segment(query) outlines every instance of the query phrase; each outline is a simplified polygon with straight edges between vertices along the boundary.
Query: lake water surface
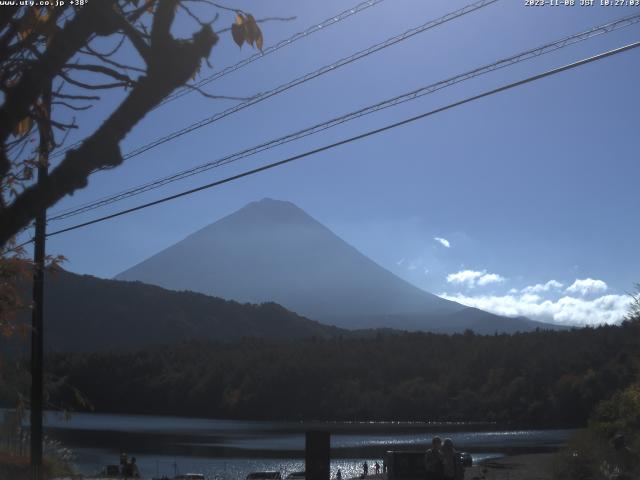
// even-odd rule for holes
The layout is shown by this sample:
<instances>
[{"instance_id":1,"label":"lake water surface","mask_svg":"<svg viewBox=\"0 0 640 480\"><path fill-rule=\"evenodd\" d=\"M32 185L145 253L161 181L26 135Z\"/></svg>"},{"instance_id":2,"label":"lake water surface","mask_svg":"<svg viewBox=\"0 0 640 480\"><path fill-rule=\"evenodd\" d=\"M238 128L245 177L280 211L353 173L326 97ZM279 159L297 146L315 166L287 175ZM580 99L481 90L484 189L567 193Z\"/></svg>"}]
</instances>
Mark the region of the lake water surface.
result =
<instances>
[{"instance_id":1,"label":"lake water surface","mask_svg":"<svg viewBox=\"0 0 640 480\"><path fill-rule=\"evenodd\" d=\"M275 422L220 420L157 416L97 414L75 414L68 420L55 413L48 413L45 422L46 432L50 437L61 441L75 452L76 464L79 471L86 474L96 473L108 464L117 464L121 450L135 457L142 473L145 478L191 472L205 474L207 479L243 479L250 471L279 470L284 476L293 471L304 470L304 433L308 430L320 429L331 431L332 478L339 467L346 478L360 474L362 462L367 461L370 467L377 460L382 466L382 458L386 450L424 450L434 435L451 438L458 449L470 452L475 461L515 453L527 453L553 450L563 445L574 430L523 430L501 429L497 425L411 422Z\"/></svg>"}]
</instances>

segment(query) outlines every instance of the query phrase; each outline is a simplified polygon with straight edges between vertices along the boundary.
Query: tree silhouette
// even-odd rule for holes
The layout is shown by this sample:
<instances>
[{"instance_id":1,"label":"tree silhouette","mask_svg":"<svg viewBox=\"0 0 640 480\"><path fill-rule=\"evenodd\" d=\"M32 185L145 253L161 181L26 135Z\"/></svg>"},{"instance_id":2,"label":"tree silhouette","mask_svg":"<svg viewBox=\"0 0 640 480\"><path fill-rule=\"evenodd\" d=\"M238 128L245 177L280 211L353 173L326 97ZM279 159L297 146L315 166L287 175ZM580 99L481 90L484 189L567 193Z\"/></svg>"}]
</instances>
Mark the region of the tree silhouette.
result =
<instances>
[{"instance_id":1,"label":"tree silhouette","mask_svg":"<svg viewBox=\"0 0 640 480\"><path fill-rule=\"evenodd\" d=\"M0 248L7 246L12 238L29 224L40 209L54 205L60 199L87 185L87 178L95 170L116 167L124 161L118 145L145 115L176 89L186 86L210 55L219 38L211 26L220 11L234 14L233 38L240 46L243 42L262 48L262 34L252 15L205 0L102 0L86 2L82 6L50 7L29 7L9 6L0 10L0 88L4 97L0 109ZM74 112L87 109L100 100L100 92L115 89L127 91L124 100L111 111L97 128L65 153L44 182L33 183L33 172L50 151L62 144L70 130L78 127L73 117ZM175 38L171 31L178 14L183 14L197 23L197 28L189 39ZM201 20L203 5L216 11L215 19L209 23ZM49 89L54 110L51 117L46 114ZM112 51L103 51L106 39L116 42ZM33 149L34 137L40 131L40 147ZM125 52L134 50L137 58L134 62ZM42 142L43 131L52 131Z\"/></svg>"}]
</instances>

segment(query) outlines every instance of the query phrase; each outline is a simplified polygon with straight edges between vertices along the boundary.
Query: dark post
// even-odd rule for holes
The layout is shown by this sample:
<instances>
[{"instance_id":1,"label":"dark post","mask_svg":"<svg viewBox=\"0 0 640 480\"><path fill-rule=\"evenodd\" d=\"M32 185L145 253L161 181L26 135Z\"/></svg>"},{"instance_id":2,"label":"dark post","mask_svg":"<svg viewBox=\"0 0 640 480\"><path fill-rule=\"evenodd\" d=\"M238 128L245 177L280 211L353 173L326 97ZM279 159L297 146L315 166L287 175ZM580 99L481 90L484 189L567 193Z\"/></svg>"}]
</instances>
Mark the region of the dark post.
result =
<instances>
[{"instance_id":1,"label":"dark post","mask_svg":"<svg viewBox=\"0 0 640 480\"><path fill-rule=\"evenodd\" d=\"M43 318L44 296L45 249L46 227L46 208L41 208L35 219L34 251L33 295L31 350L31 378L30 433L30 452L31 458L32 480L42 480L43 439ZM40 143L37 180L38 184L45 183L48 175L48 156L51 145L51 126L49 122L51 103L51 91L46 91L43 96L43 104L46 109L46 118L39 120Z\"/></svg>"},{"instance_id":2,"label":"dark post","mask_svg":"<svg viewBox=\"0 0 640 480\"><path fill-rule=\"evenodd\" d=\"M32 378L30 420L32 479L41 480L42 453L43 377L43 316L45 237L46 214L43 209L36 217L35 230L34 258L33 297L31 351L31 374ZM46 167L39 166L38 171L38 183L46 177Z\"/></svg>"},{"instance_id":3,"label":"dark post","mask_svg":"<svg viewBox=\"0 0 640 480\"><path fill-rule=\"evenodd\" d=\"M306 431L305 461L305 480L330 480L330 433L327 431Z\"/></svg>"}]
</instances>

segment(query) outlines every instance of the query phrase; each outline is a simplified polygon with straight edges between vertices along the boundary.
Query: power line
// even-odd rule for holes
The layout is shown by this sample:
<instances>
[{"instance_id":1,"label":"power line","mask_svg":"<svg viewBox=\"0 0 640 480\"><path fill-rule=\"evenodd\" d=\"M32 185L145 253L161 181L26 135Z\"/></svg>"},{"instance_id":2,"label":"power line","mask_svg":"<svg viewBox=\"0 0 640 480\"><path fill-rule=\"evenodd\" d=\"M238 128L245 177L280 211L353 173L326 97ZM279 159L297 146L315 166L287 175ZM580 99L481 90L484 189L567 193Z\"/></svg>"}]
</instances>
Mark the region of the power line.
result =
<instances>
[{"instance_id":1,"label":"power line","mask_svg":"<svg viewBox=\"0 0 640 480\"><path fill-rule=\"evenodd\" d=\"M434 20L429 21L417 27L412 28L400 34L336 61L265 92L258 94L253 97L181 129L170 133L153 141L139 147L123 155L124 160L130 159L156 147L199 129L263 101L349 64L431 29L497 2L498 0L479 0Z\"/></svg>"},{"instance_id":2,"label":"power line","mask_svg":"<svg viewBox=\"0 0 640 480\"><path fill-rule=\"evenodd\" d=\"M234 64L230 65L195 83L192 87L199 88L213 82L262 58L313 34L363 11L378 4L385 0L367 0L356 5L351 8L338 13L291 36L273 45L266 47L260 52L254 54ZM155 109L167 103L195 91L193 88L182 88L165 98ZM82 144L82 140L53 153L50 157L57 157Z\"/></svg>"},{"instance_id":3,"label":"power line","mask_svg":"<svg viewBox=\"0 0 640 480\"><path fill-rule=\"evenodd\" d=\"M50 220L61 220L161 187L165 185L256 154L261 152L322 131L375 112L413 100L475 77L527 60L546 54L602 34L635 24L640 22L640 14L635 14L578 33L511 56L492 63L412 91L306 128L235 153L168 176L147 183L92 202L65 210L51 217Z\"/></svg>"},{"instance_id":4,"label":"power line","mask_svg":"<svg viewBox=\"0 0 640 480\"><path fill-rule=\"evenodd\" d=\"M253 62L292 44L293 43L314 33L322 30L364 10L380 3L385 0L368 0L341 12L325 20L291 36L273 45L266 48L261 52L256 53L247 58L225 68L197 82L194 86L198 88L208 84ZM184 88L168 96L162 101L161 105L193 92L193 89L188 88Z\"/></svg>"},{"instance_id":5,"label":"power line","mask_svg":"<svg viewBox=\"0 0 640 480\"><path fill-rule=\"evenodd\" d=\"M628 45L604 52L518 81L484 92L427 112L361 134L278 161L195 188L127 209L89 221L48 233L48 237L64 233L140 210L221 185L264 171L322 152L375 135L460 106L487 97L569 70L633 49L640 46L640 40Z\"/></svg>"},{"instance_id":6,"label":"power line","mask_svg":"<svg viewBox=\"0 0 640 480\"><path fill-rule=\"evenodd\" d=\"M302 84L354 62L426 31L497 2L499 0L479 0L453 12L447 14L437 19L429 21L417 27L412 28L400 34L343 58L265 92L259 94L234 106L213 115L137 148L123 156L125 160L139 155L151 149L208 125L228 116Z\"/></svg>"}]
</instances>

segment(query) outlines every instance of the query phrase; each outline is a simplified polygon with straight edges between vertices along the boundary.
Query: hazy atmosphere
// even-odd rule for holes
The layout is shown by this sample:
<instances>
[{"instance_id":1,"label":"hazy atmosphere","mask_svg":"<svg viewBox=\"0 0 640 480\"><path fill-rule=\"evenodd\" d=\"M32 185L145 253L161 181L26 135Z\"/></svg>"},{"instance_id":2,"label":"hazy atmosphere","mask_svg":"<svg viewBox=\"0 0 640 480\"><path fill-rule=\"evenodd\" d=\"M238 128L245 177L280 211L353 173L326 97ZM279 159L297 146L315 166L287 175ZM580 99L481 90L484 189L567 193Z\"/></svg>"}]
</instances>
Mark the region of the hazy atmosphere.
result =
<instances>
[{"instance_id":1,"label":"hazy atmosphere","mask_svg":"<svg viewBox=\"0 0 640 480\"><path fill-rule=\"evenodd\" d=\"M0 480L126 479L179 480L634 480L640 479L640 212L639 177L640 0L98 0L12 1L0 1Z\"/></svg>"},{"instance_id":2,"label":"hazy atmosphere","mask_svg":"<svg viewBox=\"0 0 640 480\"><path fill-rule=\"evenodd\" d=\"M625 310L639 264L633 250L640 240L640 227L626 216L640 207L635 185L638 175L636 122L639 100L634 90L640 71L632 52L450 111L428 119L267 172L147 210L50 239L49 251L67 255L66 269L108 278L252 201L267 197L293 202L380 265L424 290L499 314L520 315L572 325L619 322ZM510 55L635 12L635 8L525 8L518 2L505 2L458 19L368 57L142 155L113 171L93 175L87 188L58 203L53 213L211 159L454 75ZM331 28L331 33L315 35L215 82L215 94L252 96L414 26L463 6L464 2L385 2ZM387 123L632 40L637 33L633 27L614 32L410 102L293 143L187 179L110 207L114 210L194 186ZM196 92L151 113L122 144L125 152L164 134L223 110L235 102L200 98ZM342 8L345 2L274 2L248 5L256 16L296 16L296 21L266 23L263 28L269 41L286 37ZM221 42L212 61L216 69L247 55L230 42ZM80 129L69 134L70 143L95 124L96 111L78 113ZM56 228L92 217L86 215L50 224ZM192 28L185 19L179 28Z\"/></svg>"}]
</instances>

